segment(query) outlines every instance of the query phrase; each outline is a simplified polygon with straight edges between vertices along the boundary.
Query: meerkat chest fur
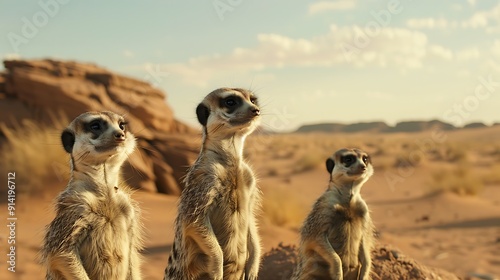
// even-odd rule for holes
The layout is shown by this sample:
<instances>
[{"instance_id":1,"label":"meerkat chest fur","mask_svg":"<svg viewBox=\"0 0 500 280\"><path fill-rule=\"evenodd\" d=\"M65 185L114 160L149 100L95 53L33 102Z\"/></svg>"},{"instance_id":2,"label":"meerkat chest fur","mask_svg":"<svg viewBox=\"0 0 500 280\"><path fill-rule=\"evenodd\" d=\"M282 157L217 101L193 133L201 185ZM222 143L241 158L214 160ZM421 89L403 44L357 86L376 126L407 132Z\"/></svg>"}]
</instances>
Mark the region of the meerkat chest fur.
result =
<instances>
[{"instance_id":1,"label":"meerkat chest fur","mask_svg":"<svg viewBox=\"0 0 500 280\"><path fill-rule=\"evenodd\" d=\"M332 196L328 201L331 215L329 215L329 222L331 226L326 234L335 251L337 251L343 260L343 264L347 266L356 266L358 262L358 255L349 252L358 252L360 244L362 238L370 229L371 220L368 208L364 200L359 196L355 196L346 204L337 202L339 201Z\"/></svg>"},{"instance_id":2,"label":"meerkat chest fur","mask_svg":"<svg viewBox=\"0 0 500 280\"><path fill-rule=\"evenodd\" d=\"M138 221L137 217L139 210L132 202L128 193L119 188L115 188L104 194L97 194L90 192L82 193L83 203L87 207L88 211L87 216L91 223L93 234L88 238L82 241L80 249L82 261L89 264L97 262L104 264L110 264L107 268L108 274L104 273L103 275L114 275L119 279L129 273L128 268L131 246L136 240Z\"/></svg>"},{"instance_id":3,"label":"meerkat chest fur","mask_svg":"<svg viewBox=\"0 0 500 280\"><path fill-rule=\"evenodd\" d=\"M221 164L217 164L213 167L219 181L218 187L214 191L218 194L214 197L215 201L209 212L210 220L213 221L213 225L215 234L220 237L221 244L226 244L229 248L240 247L246 244L246 238L248 230L248 223L249 215L253 215L251 207L253 202L257 199L256 194L257 190L255 184L253 173L246 163L242 161L238 161L233 166L225 166Z\"/></svg>"},{"instance_id":4,"label":"meerkat chest fur","mask_svg":"<svg viewBox=\"0 0 500 280\"><path fill-rule=\"evenodd\" d=\"M201 219L205 214L211 222L211 226L225 256L228 260L241 258L240 254L246 254L246 246L250 220L254 214L253 206L260 201L259 193L253 173L249 166L242 159L215 156L208 151L203 153L186 178L188 188L183 192L182 197L191 197L190 200L184 199L181 212L191 216L188 220ZM196 209L196 211L190 211L187 209ZM197 200L193 200L196 196Z\"/></svg>"}]
</instances>

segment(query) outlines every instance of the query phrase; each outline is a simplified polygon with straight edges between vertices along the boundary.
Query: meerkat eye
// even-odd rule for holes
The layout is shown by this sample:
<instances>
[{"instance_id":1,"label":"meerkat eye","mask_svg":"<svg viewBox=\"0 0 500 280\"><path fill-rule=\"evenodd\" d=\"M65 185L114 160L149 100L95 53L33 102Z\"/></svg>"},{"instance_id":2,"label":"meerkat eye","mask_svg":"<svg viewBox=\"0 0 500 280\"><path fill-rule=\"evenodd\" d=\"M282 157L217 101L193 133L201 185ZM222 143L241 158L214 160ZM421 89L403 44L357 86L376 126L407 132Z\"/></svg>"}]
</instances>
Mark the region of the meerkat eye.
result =
<instances>
[{"instance_id":1,"label":"meerkat eye","mask_svg":"<svg viewBox=\"0 0 500 280\"><path fill-rule=\"evenodd\" d=\"M369 160L368 155L367 157L366 155L362 157L363 162L366 164L367 164Z\"/></svg>"},{"instance_id":2,"label":"meerkat eye","mask_svg":"<svg viewBox=\"0 0 500 280\"><path fill-rule=\"evenodd\" d=\"M230 97L230 98L225 99L224 103L226 107L233 107L237 105L237 101L233 98Z\"/></svg>"},{"instance_id":3,"label":"meerkat eye","mask_svg":"<svg viewBox=\"0 0 500 280\"><path fill-rule=\"evenodd\" d=\"M119 124L119 128L123 131L125 131L127 123L125 122L120 122Z\"/></svg>"},{"instance_id":4,"label":"meerkat eye","mask_svg":"<svg viewBox=\"0 0 500 280\"><path fill-rule=\"evenodd\" d=\"M257 102L257 98L253 97L250 99L250 100L252 104L256 104Z\"/></svg>"},{"instance_id":5,"label":"meerkat eye","mask_svg":"<svg viewBox=\"0 0 500 280\"><path fill-rule=\"evenodd\" d=\"M91 122L89 126L91 130L96 131L100 130L101 129L101 125L99 121L94 121L92 122Z\"/></svg>"}]
</instances>

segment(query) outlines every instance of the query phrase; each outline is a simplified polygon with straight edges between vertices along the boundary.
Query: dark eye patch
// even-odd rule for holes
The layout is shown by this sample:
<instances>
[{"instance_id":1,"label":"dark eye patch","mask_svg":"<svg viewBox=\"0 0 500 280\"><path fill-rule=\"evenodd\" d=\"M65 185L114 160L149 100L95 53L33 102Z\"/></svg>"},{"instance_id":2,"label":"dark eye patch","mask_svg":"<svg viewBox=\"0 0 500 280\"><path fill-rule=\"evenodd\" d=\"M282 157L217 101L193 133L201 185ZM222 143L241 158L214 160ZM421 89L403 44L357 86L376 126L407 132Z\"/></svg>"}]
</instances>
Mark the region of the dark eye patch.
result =
<instances>
[{"instance_id":1,"label":"dark eye patch","mask_svg":"<svg viewBox=\"0 0 500 280\"><path fill-rule=\"evenodd\" d=\"M220 99L220 107L225 108L229 109L228 110L227 112L231 114L232 113L239 107L241 106L242 102L242 100L240 96L235 95L231 95Z\"/></svg>"},{"instance_id":2,"label":"dark eye patch","mask_svg":"<svg viewBox=\"0 0 500 280\"><path fill-rule=\"evenodd\" d=\"M342 164L343 164L347 167L351 166L356 160L356 157L353 155L344 155L346 156L341 156L340 160Z\"/></svg>"},{"instance_id":3,"label":"dark eye patch","mask_svg":"<svg viewBox=\"0 0 500 280\"><path fill-rule=\"evenodd\" d=\"M91 121L85 124L84 125L84 131L92 133L92 139L97 139L108 127L108 123L104 120L100 118Z\"/></svg>"}]
</instances>

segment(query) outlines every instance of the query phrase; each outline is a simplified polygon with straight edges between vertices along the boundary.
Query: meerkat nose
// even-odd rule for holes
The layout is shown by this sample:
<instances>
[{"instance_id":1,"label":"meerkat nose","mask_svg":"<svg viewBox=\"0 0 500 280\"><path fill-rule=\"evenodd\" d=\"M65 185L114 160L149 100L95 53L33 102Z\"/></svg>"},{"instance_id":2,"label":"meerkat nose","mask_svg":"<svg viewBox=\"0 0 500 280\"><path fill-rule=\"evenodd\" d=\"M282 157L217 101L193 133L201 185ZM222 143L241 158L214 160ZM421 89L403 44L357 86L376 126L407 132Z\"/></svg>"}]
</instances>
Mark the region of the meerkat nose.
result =
<instances>
[{"instance_id":1,"label":"meerkat nose","mask_svg":"<svg viewBox=\"0 0 500 280\"><path fill-rule=\"evenodd\" d=\"M257 116L260 115L260 110L256 108L253 108L252 111L256 117Z\"/></svg>"},{"instance_id":2,"label":"meerkat nose","mask_svg":"<svg viewBox=\"0 0 500 280\"><path fill-rule=\"evenodd\" d=\"M117 131L116 133L115 131L114 137L115 135L115 140L117 141L121 141L125 140L125 135L123 131Z\"/></svg>"}]
</instances>

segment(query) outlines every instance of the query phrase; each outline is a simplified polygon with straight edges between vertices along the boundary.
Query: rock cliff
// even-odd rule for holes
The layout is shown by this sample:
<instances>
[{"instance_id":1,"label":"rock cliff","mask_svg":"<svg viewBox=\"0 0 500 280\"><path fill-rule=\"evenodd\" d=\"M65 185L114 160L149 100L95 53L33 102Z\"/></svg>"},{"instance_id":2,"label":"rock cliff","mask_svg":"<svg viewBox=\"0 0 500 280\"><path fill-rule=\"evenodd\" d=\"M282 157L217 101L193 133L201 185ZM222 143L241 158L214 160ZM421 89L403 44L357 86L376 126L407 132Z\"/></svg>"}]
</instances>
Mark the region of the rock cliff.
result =
<instances>
[{"instance_id":1,"label":"rock cliff","mask_svg":"<svg viewBox=\"0 0 500 280\"><path fill-rule=\"evenodd\" d=\"M61 116L66 116L68 121L86 111L95 111L108 110L125 115L138 141L138 149L130 158L124 169L125 178L131 186L150 191L171 194L179 194L181 190L181 179L186 169L198 153L198 143L191 139L198 139L198 132L174 118L173 110L166 102L166 95L161 91L142 81L114 73L95 65L70 61L60 61L48 60L11 60L3 61L6 71L0 74L0 127L14 127L25 120L34 120L38 123L49 124Z\"/></svg>"}]
</instances>

